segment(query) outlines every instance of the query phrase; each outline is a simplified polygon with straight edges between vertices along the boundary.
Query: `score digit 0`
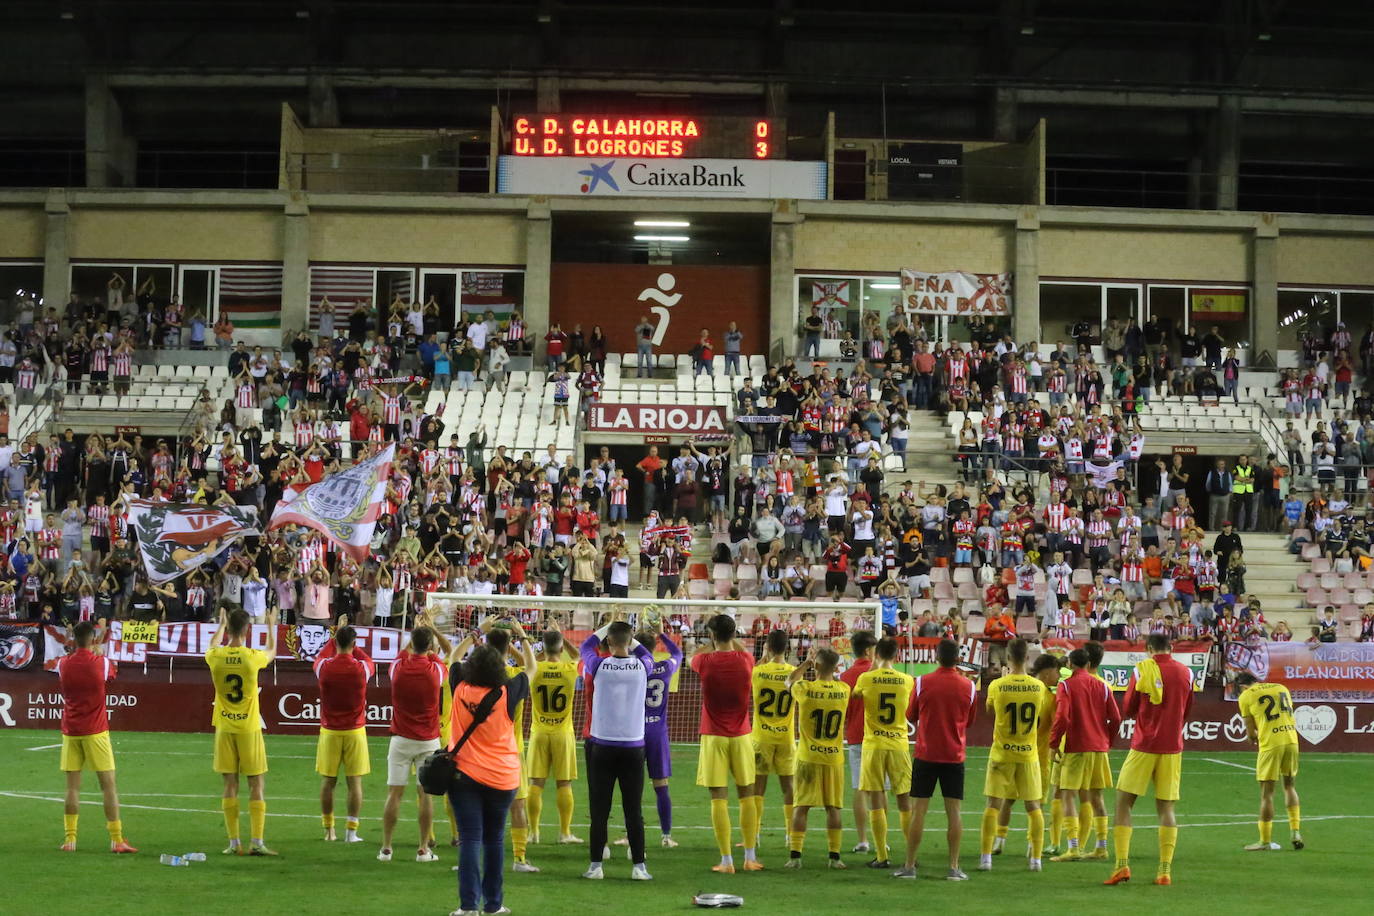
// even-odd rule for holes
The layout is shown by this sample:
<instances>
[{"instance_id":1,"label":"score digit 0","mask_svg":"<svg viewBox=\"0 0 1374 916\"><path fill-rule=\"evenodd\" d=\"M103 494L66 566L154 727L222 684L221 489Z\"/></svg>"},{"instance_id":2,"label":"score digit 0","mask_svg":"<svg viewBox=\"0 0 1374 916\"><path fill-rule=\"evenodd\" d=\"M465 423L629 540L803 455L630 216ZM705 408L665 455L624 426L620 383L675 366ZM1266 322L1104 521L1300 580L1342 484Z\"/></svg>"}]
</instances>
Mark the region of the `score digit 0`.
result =
<instances>
[{"instance_id":1,"label":"score digit 0","mask_svg":"<svg viewBox=\"0 0 1374 916\"><path fill-rule=\"evenodd\" d=\"M770 126L767 121L760 120L755 122L754 132L757 139L754 146L754 154L756 158L761 159L768 158L770 151L768 140Z\"/></svg>"}]
</instances>

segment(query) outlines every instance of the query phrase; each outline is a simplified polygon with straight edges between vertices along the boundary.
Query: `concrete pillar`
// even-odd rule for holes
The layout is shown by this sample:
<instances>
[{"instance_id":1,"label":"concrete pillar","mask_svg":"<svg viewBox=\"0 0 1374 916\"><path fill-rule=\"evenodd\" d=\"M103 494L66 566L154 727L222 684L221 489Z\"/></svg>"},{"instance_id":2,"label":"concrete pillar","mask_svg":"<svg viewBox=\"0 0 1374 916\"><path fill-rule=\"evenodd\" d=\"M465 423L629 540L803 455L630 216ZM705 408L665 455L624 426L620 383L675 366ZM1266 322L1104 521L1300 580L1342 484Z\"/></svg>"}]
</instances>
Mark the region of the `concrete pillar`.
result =
<instances>
[{"instance_id":1,"label":"concrete pillar","mask_svg":"<svg viewBox=\"0 0 1374 916\"><path fill-rule=\"evenodd\" d=\"M526 235L526 266L523 311L527 332L532 341L540 341L549 330L550 321L552 219L550 207L546 198L533 198L527 210ZM532 351L538 361L542 358L542 347L537 343L532 343Z\"/></svg>"},{"instance_id":2,"label":"concrete pillar","mask_svg":"<svg viewBox=\"0 0 1374 916\"><path fill-rule=\"evenodd\" d=\"M49 192L45 201L45 212L46 220L42 295L44 306L57 308L60 315L68 299L70 279L69 222L70 209L63 191L55 189Z\"/></svg>"},{"instance_id":3,"label":"concrete pillar","mask_svg":"<svg viewBox=\"0 0 1374 916\"><path fill-rule=\"evenodd\" d=\"M1251 280L1253 291L1250 314L1252 347L1249 356L1249 365L1271 368L1276 365L1278 345L1278 254L1279 232L1276 217L1271 213L1263 213L1252 242L1252 263Z\"/></svg>"},{"instance_id":4,"label":"concrete pillar","mask_svg":"<svg viewBox=\"0 0 1374 916\"><path fill-rule=\"evenodd\" d=\"M799 348L797 333L797 302L795 290L795 228L802 218L796 211L796 202L791 200L776 200L771 224L770 253L769 341L766 351L771 363L779 363L789 356L795 356ZM750 344L745 342L747 353Z\"/></svg>"},{"instance_id":5,"label":"concrete pillar","mask_svg":"<svg viewBox=\"0 0 1374 916\"><path fill-rule=\"evenodd\" d=\"M561 113L561 98L560 79L556 76L537 76L535 80L536 106L538 113Z\"/></svg>"},{"instance_id":6,"label":"concrete pillar","mask_svg":"<svg viewBox=\"0 0 1374 916\"><path fill-rule=\"evenodd\" d=\"M994 89L992 101L992 139L999 142L1015 142L1017 133L1018 105L1017 91L1013 88L998 86Z\"/></svg>"},{"instance_id":7,"label":"concrete pillar","mask_svg":"<svg viewBox=\"0 0 1374 916\"><path fill-rule=\"evenodd\" d=\"M308 78L307 84L308 100L308 122L311 127L322 128L340 127L340 118L337 97L332 80L328 76L311 74Z\"/></svg>"},{"instance_id":8,"label":"concrete pillar","mask_svg":"<svg viewBox=\"0 0 1374 916\"><path fill-rule=\"evenodd\" d=\"M85 126L86 186L94 188L115 187L133 187L136 183L137 151L136 141L127 135L121 109L104 76L92 75L86 78L85 93Z\"/></svg>"},{"instance_id":9,"label":"concrete pillar","mask_svg":"<svg viewBox=\"0 0 1374 916\"><path fill-rule=\"evenodd\" d=\"M1233 95L1223 96L1216 114L1213 133L1216 197L1216 210L1233 210L1237 208L1240 134L1241 118L1239 98Z\"/></svg>"},{"instance_id":10,"label":"concrete pillar","mask_svg":"<svg viewBox=\"0 0 1374 916\"><path fill-rule=\"evenodd\" d=\"M1040 322L1039 273L1039 226L1038 211L1034 208L1026 208L1017 219L1015 229L1015 261L1014 266L1012 331L1013 339L1020 342L1036 341L1043 342L1043 335Z\"/></svg>"},{"instance_id":11,"label":"concrete pillar","mask_svg":"<svg viewBox=\"0 0 1374 916\"><path fill-rule=\"evenodd\" d=\"M283 218L282 249L282 290L281 327L283 332L293 334L309 326L309 268L310 232L308 208L303 201L293 198L286 205Z\"/></svg>"}]
</instances>

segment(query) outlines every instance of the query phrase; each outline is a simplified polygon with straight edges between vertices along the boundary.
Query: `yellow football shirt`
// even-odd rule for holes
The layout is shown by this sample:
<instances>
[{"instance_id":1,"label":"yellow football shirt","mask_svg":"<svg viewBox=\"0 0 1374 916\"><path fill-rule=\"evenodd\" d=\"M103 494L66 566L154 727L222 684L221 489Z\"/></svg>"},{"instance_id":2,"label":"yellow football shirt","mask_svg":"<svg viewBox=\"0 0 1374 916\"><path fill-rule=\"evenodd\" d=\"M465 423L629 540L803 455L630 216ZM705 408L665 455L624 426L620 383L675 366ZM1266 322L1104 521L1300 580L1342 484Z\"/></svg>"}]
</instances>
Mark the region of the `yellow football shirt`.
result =
<instances>
[{"instance_id":1,"label":"yellow football shirt","mask_svg":"<svg viewBox=\"0 0 1374 916\"><path fill-rule=\"evenodd\" d=\"M1282 684L1262 682L1251 686L1242 693L1239 699L1239 710L1242 715L1252 719L1255 723L1259 739L1259 750L1262 752L1298 743L1293 711L1292 697L1288 688Z\"/></svg>"},{"instance_id":2,"label":"yellow football shirt","mask_svg":"<svg viewBox=\"0 0 1374 916\"><path fill-rule=\"evenodd\" d=\"M573 732L572 712L578 666L577 662L564 660L560 661L545 660L537 662L531 682L532 732L548 733Z\"/></svg>"},{"instance_id":3,"label":"yellow football shirt","mask_svg":"<svg viewBox=\"0 0 1374 916\"><path fill-rule=\"evenodd\" d=\"M1057 698L1056 691L1046 687L1038 725L1037 742L1037 748L1039 759L1043 762L1047 761L1050 755L1049 738L1053 728L1053 724L1057 711ZM1063 743L1063 739L1061 739L1061 750Z\"/></svg>"},{"instance_id":4,"label":"yellow football shirt","mask_svg":"<svg viewBox=\"0 0 1374 916\"><path fill-rule=\"evenodd\" d=\"M1038 760L1038 740L1039 724L1044 706L1045 685L1038 679L1027 674L1008 674L993 681L988 688L987 709L994 714L993 738L989 758L994 762L1034 762Z\"/></svg>"},{"instance_id":5,"label":"yellow football shirt","mask_svg":"<svg viewBox=\"0 0 1374 916\"><path fill-rule=\"evenodd\" d=\"M801 738L797 758L799 762L838 765L843 763L843 742L845 717L850 696L850 686L838 680L820 681L801 680L793 684L790 695L795 699L796 718Z\"/></svg>"},{"instance_id":6,"label":"yellow football shirt","mask_svg":"<svg viewBox=\"0 0 1374 916\"><path fill-rule=\"evenodd\" d=\"M258 673L270 663L271 659L265 651L241 646L221 646L207 650L206 657L215 691L213 722L216 731L243 733L260 730L262 726L259 708Z\"/></svg>"},{"instance_id":7,"label":"yellow football shirt","mask_svg":"<svg viewBox=\"0 0 1374 916\"><path fill-rule=\"evenodd\" d=\"M524 719L527 702L522 702L517 707L513 720L513 724L518 752L523 760L525 747L524 732ZM507 665L506 672L508 680L513 678L524 671L523 667Z\"/></svg>"},{"instance_id":8,"label":"yellow football shirt","mask_svg":"<svg viewBox=\"0 0 1374 916\"><path fill-rule=\"evenodd\" d=\"M876 750L905 750L908 745L908 732L906 714L914 684L912 676L891 668L873 668L858 677L853 693L861 695L864 707L864 747Z\"/></svg>"},{"instance_id":9,"label":"yellow football shirt","mask_svg":"<svg viewBox=\"0 0 1374 916\"><path fill-rule=\"evenodd\" d=\"M793 697L786 684L787 678L795 668L791 664L780 662L756 664L751 675L753 712L752 737L757 744L787 744L794 740L794 714Z\"/></svg>"}]
</instances>

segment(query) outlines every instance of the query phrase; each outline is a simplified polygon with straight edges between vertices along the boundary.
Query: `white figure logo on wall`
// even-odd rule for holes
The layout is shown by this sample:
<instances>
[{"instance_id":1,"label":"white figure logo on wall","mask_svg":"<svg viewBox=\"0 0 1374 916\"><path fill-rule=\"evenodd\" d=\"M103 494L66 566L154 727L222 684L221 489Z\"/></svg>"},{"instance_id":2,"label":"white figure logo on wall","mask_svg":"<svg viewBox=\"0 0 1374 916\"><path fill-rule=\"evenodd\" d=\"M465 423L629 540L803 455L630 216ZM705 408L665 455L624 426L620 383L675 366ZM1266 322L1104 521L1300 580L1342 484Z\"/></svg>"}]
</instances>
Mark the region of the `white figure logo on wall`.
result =
<instances>
[{"instance_id":1,"label":"white figure logo on wall","mask_svg":"<svg viewBox=\"0 0 1374 916\"><path fill-rule=\"evenodd\" d=\"M661 345L670 321L669 309L677 304L682 298L682 293L671 293L676 283L675 277L670 273L664 272L657 277L657 286L644 289L638 296L638 301L642 302L650 300L659 304L651 307L650 311L659 319L656 328L653 340L655 346Z\"/></svg>"}]
</instances>

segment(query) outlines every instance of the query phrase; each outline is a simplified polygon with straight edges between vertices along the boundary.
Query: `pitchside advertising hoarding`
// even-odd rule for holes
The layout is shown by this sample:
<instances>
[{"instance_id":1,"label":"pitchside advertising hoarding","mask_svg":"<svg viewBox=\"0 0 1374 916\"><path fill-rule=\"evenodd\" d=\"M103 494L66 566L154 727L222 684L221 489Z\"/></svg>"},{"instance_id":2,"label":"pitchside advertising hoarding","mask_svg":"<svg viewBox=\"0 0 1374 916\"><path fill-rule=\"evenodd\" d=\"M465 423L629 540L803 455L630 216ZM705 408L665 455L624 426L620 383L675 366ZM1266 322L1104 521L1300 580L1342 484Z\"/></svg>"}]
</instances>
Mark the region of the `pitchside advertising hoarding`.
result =
<instances>
[{"instance_id":1,"label":"pitchside advertising hoarding","mask_svg":"<svg viewBox=\"0 0 1374 916\"><path fill-rule=\"evenodd\" d=\"M726 159L667 159L647 157L501 156L498 161L497 192L506 194L590 196L803 199L826 199L827 164L817 161Z\"/></svg>"}]
</instances>

